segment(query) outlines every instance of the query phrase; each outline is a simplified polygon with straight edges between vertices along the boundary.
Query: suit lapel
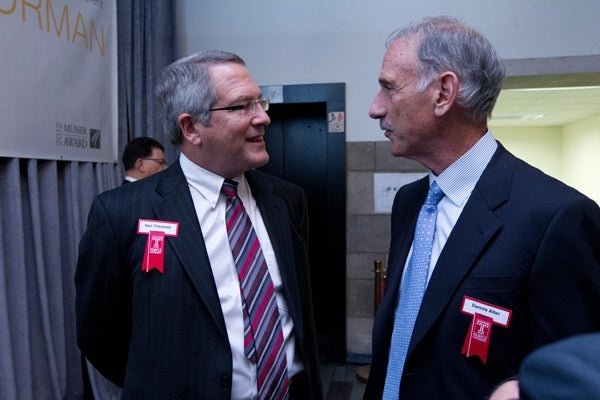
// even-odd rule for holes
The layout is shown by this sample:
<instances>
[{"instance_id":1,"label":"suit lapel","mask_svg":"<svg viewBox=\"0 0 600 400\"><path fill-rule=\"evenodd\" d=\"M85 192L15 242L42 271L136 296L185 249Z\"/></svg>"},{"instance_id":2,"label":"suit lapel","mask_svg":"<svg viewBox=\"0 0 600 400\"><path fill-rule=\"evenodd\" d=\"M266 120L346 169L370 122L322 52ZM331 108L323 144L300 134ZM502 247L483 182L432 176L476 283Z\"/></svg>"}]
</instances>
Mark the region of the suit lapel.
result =
<instances>
[{"instance_id":1,"label":"suit lapel","mask_svg":"<svg viewBox=\"0 0 600 400\"><path fill-rule=\"evenodd\" d=\"M476 261L488 243L503 225L493 211L508 199L514 164L514 158L500 145L474 189L447 241L438 260L424 296L420 311L416 321L410 346L408 352L410 354L446 308L461 283L475 265Z\"/></svg>"},{"instance_id":2,"label":"suit lapel","mask_svg":"<svg viewBox=\"0 0 600 400\"><path fill-rule=\"evenodd\" d=\"M179 222L179 232L177 237L167 237L167 241L189 276L199 296L206 305L222 335L227 339L227 334L219 299L203 237L187 182L178 162L177 162L164 173L157 185L156 196L153 206L153 210L159 220Z\"/></svg>"}]
</instances>

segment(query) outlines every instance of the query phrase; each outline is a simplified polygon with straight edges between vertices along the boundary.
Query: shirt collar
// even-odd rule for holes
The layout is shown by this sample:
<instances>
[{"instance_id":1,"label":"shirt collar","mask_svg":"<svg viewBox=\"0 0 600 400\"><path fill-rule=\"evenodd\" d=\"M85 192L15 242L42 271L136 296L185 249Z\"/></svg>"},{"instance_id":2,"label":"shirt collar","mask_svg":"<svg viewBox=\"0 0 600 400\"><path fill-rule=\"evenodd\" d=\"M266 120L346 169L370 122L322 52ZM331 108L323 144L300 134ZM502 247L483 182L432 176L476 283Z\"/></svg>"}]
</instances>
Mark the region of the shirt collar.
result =
<instances>
[{"instance_id":1,"label":"shirt collar","mask_svg":"<svg viewBox=\"0 0 600 400\"><path fill-rule=\"evenodd\" d=\"M205 169L194 163L190 160L182 153L180 156L180 165L189 186L194 189L214 208L216 206L220 196L224 178ZM241 197L247 192L247 184L243 174L233 179L240 183L238 187L238 193Z\"/></svg>"},{"instance_id":2,"label":"shirt collar","mask_svg":"<svg viewBox=\"0 0 600 400\"><path fill-rule=\"evenodd\" d=\"M430 183L435 180L448 198L457 206L462 206L469 197L479 179L496 150L498 145L489 129L484 136L480 138L476 144L438 176L436 178L430 171L429 176Z\"/></svg>"}]
</instances>

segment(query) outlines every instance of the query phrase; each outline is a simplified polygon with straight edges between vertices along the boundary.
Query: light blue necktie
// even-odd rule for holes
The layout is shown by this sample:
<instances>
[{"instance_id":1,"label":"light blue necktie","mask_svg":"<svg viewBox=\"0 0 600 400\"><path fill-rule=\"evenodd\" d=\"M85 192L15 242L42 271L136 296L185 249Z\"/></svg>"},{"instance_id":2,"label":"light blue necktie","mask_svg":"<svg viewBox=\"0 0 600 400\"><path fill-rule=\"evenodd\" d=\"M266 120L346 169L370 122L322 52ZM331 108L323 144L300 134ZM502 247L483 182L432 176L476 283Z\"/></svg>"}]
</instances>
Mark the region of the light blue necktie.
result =
<instances>
[{"instance_id":1,"label":"light blue necktie","mask_svg":"<svg viewBox=\"0 0 600 400\"><path fill-rule=\"evenodd\" d=\"M415 322L427 284L429 265L437 215L437 205L444 194L435 181L433 181L418 217L413 243L413 251L401 287L399 303L396 310L383 396L383 400L398 400L399 396L401 379L405 361Z\"/></svg>"}]
</instances>

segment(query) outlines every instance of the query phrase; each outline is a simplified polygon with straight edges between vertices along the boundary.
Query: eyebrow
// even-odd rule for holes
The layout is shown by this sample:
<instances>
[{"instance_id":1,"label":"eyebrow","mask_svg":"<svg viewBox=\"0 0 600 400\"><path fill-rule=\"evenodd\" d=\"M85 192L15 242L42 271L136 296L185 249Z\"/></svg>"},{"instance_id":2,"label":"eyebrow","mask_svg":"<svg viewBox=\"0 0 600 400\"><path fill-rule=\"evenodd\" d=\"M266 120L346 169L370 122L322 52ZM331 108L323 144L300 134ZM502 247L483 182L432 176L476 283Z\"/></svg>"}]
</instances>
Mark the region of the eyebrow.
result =
<instances>
[{"instance_id":1,"label":"eyebrow","mask_svg":"<svg viewBox=\"0 0 600 400\"><path fill-rule=\"evenodd\" d=\"M378 82L382 84L394 85L394 82L388 78L384 76L380 75L378 77Z\"/></svg>"}]
</instances>

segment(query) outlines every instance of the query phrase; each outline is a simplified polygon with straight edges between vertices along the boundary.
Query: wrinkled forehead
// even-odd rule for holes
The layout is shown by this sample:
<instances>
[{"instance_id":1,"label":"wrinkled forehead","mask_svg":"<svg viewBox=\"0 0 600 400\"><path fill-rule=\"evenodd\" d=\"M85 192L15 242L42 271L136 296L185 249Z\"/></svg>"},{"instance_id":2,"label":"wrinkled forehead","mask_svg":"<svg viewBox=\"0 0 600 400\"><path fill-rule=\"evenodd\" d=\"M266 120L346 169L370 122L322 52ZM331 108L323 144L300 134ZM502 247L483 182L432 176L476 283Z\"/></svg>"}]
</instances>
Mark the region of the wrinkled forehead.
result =
<instances>
[{"instance_id":1,"label":"wrinkled forehead","mask_svg":"<svg viewBox=\"0 0 600 400\"><path fill-rule=\"evenodd\" d=\"M418 64L417 50L418 48L418 41L413 37L402 37L390 44L385 53L383 58L380 78L388 79L399 74L409 74L417 72Z\"/></svg>"},{"instance_id":2,"label":"wrinkled forehead","mask_svg":"<svg viewBox=\"0 0 600 400\"><path fill-rule=\"evenodd\" d=\"M415 35L406 35L398 38L389 44L384 55L384 61L400 63L416 62L418 57L418 50L420 42L419 36Z\"/></svg>"}]
</instances>

